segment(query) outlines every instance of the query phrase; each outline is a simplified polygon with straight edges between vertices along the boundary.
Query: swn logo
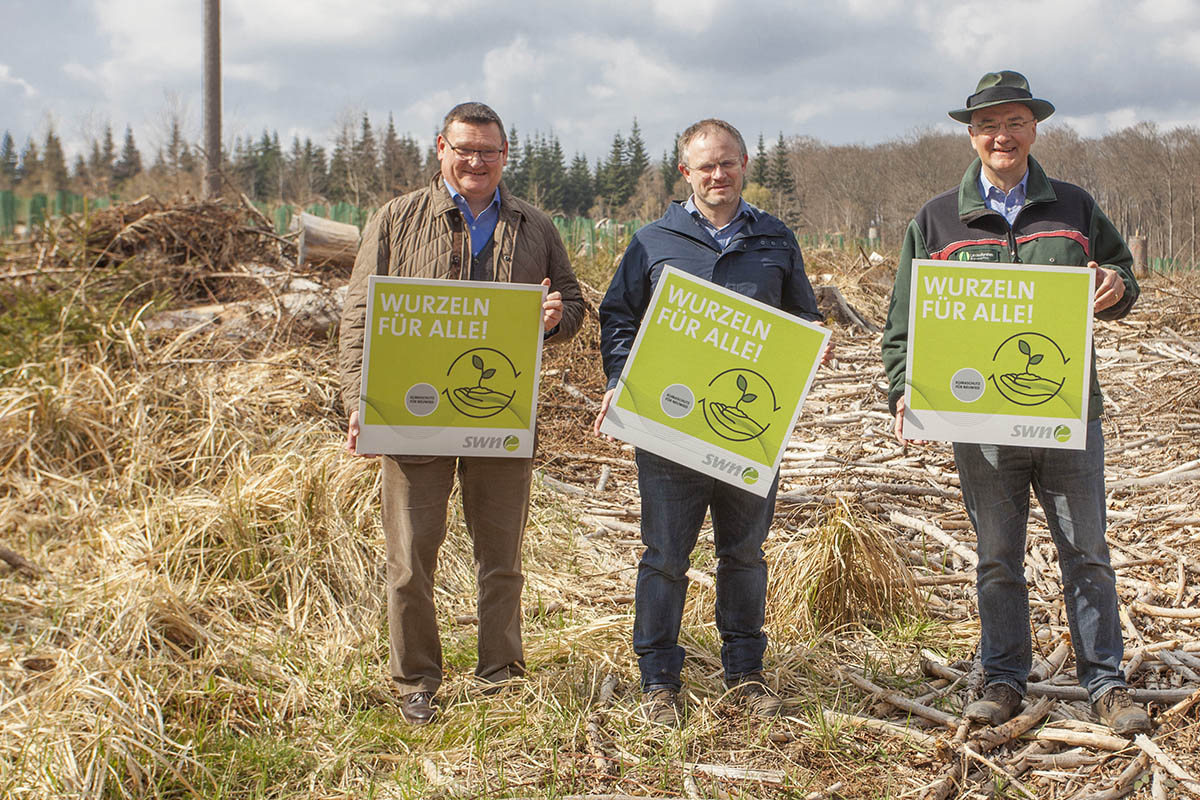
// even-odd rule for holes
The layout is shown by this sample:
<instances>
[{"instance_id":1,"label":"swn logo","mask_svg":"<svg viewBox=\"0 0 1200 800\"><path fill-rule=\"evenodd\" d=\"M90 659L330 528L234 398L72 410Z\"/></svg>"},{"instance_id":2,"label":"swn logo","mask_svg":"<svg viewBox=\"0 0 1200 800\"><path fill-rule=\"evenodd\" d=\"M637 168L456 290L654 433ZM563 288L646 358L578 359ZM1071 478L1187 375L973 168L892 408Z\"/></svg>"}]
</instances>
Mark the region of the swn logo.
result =
<instances>
[{"instance_id":1,"label":"swn logo","mask_svg":"<svg viewBox=\"0 0 1200 800\"><path fill-rule=\"evenodd\" d=\"M496 436L466 436L462 447L465 449L504 449L511 452L516 451L519 447L519 438L513 434L506 437Z\"/></svg>"},{"instance_id":2,"label":"swn logo","mask_svg":"<svg viewBox=\"0 0 1200 800\"><path fill-rule=\"evenodd\" d=\"M746 467L740 463L710 453L705 455L703 465L715 467L719 471L732 475L740 476L744 483L751 485L758 481L759 475L757 470L752 467Z\"/></svg>"},{"instance_id":3,"label":"swn logo","mask_svg":"<svg viewBox=\"0 0 1200 800\"><path fill-rule=\"evenodd\" d=\"M1055 440L1062 443L1068 442L1071 438L1071 429L1065 425L1052 426L1044 425L1013 425L1010 438Z\"/></svg>"}]
</instances>

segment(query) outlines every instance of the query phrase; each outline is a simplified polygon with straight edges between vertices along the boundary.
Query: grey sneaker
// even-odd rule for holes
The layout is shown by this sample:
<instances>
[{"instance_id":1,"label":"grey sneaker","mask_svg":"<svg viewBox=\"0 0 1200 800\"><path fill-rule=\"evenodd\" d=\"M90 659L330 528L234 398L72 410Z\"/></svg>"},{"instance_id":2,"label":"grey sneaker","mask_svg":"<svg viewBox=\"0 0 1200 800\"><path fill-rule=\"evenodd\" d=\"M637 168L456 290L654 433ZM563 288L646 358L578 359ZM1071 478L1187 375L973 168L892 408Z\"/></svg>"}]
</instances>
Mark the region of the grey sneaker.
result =
<instances>
[{"instance_id":1,"label":"grey sneaker","mask_svg":"<svg viewBox=\"0 0 1200 800\"><path fill-rule=\"evenodd\" d=\"M971 721L994 726L1002 724L1011 718L1021 706L1022 700L1020 693L1006 683L995 682L987 685L981 698L968 705L964 710L964 716Z\"/></svg>"},{"instance_id":2,"label":"grey sneaker","mask_svg":"<svg viewBox=\"0 0 1200 800\"><path fill-rule=\"evenodd\" d=\"M1092 706L1094 711L1103 723L1110 727L1114 733L1123 736L1150 732L1152 727L1148 714L1141 706L1134 703L1130 692L1127 688L1117 687L1106 692Z\"/></svg>"},{"instance_id":3,"label":"grey sneaker","mask_svg":"<svg viewBox=\"0 0 1200 800\"><path fill-rule=\"evenodd\" d=\"M644 693L641 708L644 719L654 725L677 728L682 726L682 718L679 701L678 691L670 687L653 687Z\"/></svg>"},{"instance_id":4,"label":"grey sneaker","mask_svg":"<svg viewBox=\"0 0 1200 800\"><path fill-rule=\"evenodd\" d=\"M783 703L780 697L771 690L765 683L761 673L749 673L739 678L731 688L730 698L743 707L753 716L767 718L781 715L783 710Z\"/></svg>"}]
</instances>

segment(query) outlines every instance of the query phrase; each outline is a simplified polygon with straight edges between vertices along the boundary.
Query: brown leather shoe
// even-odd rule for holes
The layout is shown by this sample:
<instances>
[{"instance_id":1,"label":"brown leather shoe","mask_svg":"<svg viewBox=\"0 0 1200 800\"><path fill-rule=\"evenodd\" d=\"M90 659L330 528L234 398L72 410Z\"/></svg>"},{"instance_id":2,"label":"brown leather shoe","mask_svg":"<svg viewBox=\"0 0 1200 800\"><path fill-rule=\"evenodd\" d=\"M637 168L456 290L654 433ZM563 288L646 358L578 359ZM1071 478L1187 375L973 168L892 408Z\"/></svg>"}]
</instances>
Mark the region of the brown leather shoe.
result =
<instances>
[{"instance_id":1,"label":"brown leather shoe","mask_svg":"<svg viewBox=\"0 0 1200 800\"><path fill-rule=\"evenodd\" d=\"M1139 705L1135 704L1128 688L1118 687L1110 690L1101 696L1093 705L1093 709L1097 715L1114 733L1123 736L1150 732L1152 727L1151 721L1146 711Z\"/></svg>"},{"instance_id":2,"label":"brown leather shoe","mask_svg":"<svg viewBox=\"0 0 1200 800\"><path fill-rule=\"evenodd\" d=\"M1011 718L1021 706L1022 700L1021 694L1006 683L994 682L986 686L982 697L964 708L964 716L971 721L994 726L1002 724Z\"/></svg>"},{"instance_id":3,"label":"brown leather shoe","mask_svg":"<svg viewBox=\"0 0 1200 800\"><path fill-rule=\"evenodd\" d=\"M767 686L761 673L756 673L745 674L737 680L732 687L729 696L732 700L743 707L753 716L767 718L781 715L783 711L783 700Z\"/></svg>"},{"instance_id":4,"label":"brown leather shoe","mask_svg":"<svg viewBox=\"0 0 1200 800\"><path fill-rule=\"evenodd\" d=\"M433 692L415 692L401 696L400 706L402 717L411 724L418 725L428 724L433 719L435 712L433 704Z\"/></svg>"}]
</instances>

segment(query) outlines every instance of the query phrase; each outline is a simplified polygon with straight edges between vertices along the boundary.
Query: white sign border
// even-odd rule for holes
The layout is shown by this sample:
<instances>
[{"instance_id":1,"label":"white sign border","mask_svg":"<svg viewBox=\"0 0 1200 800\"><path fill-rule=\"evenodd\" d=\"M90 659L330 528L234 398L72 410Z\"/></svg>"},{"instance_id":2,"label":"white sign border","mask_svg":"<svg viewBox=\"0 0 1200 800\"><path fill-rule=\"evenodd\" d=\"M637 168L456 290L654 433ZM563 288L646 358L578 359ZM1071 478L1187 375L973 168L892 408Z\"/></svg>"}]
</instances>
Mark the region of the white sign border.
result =
<instances>
[{"instance_id":1,"label":"white sign border","mask_svg":"<svg viewBox=\"0 0 1200 800\"><path fill-rule=\"evenodd\" d=\"M773 464L767 464L745 458L717 445L689 435L632 412L618 408L618 400L625 389L626 381L648 325L640 325L600 429L604 433L701 473L746 490L761 497L767 496L795 425L820 364L821 355L831 336L829 329L672 266L665 265L642 319L651 320L663 292L663 286L668 275L673 275L747 304L789 323L795 323L821 333L823 338L802 391L798 399ZM760 478L749 485L740 478L746 468L754 468Z\"/></svg>"},{"instance_id":2,"label":"white sign border","mask_svg":"<svg viewBox=\"0 0 1200 800\"><path fill-rule=\"evenodd\" d=\"M906 352L904 432L906 439L1085 450L1091 380L1094 314L1095 271L1085 267L1073 266L914 259L910 275L909 320ZM927 409L913 411L911 404L913 361L913 342L916 326L916 309L919 284L918 275L922 266L980 269L1001 269L1019 272L1064 273L1078 274L1085 269L1088 274L1088 309L1079 418L932 411ZM1066 426L1071 435L1064 441L1059 441L1054 434L1058 426Z\"/></svg>"},{"instance_id":3,"label":"white sign border","mask_svg":"<svg viewBox=\"0 0 1200 800\"><path fill-rule=\"evenodd\" d=\"M426 456L475 456L521 458L533 458L544 336L544 331L540 314L537 319L536 332L534 375L528 428L395 425L365 424L367 389L376 287L381 284L396 284L456 288L460 287L531 292L537 292L544 303L549 287L539 284L531 284L371 275L368 279L359 408L360 430L356 451L360 453ZM507 450L502 443L510 436L517 436L519 441L516 450Z\"/></svg>"}]
</instances>

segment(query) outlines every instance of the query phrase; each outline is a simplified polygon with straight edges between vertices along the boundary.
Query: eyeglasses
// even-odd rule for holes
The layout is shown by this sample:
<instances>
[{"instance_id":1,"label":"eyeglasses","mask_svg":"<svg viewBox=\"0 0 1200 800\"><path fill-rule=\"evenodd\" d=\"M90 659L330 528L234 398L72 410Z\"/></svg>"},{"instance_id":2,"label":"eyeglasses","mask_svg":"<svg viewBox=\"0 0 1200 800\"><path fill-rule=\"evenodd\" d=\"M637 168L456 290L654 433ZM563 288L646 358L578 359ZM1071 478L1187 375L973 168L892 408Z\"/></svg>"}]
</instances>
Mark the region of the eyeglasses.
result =
<instances>
[{"instance_id":1,"label":"eyeglasses","mask_svg":"<svg viewBox=\"0 0 1200 800\"><path fill-rule=\"evenodd\" d=\"M447 140L443 139L448 147L453 151L459 159L469 162L476 156L484 163L496 163L500 158L504 150L488 149L484 150L464 148L455 146Z\"/></svg>"},{"instance_id":2,"label":"eyeglasses","mask_svg":"<svg viewBox=\"0 0 1200 800\"><path fill-rule=\"evenodd\" d=\"M726 160L719 162L711 162L698 165L693 167L689 167L689 170L695 172L706 175L712 174L719 166L722 172L729 173L738 170L742 165L741 160Z\"/></svg>"},{"instance_id":3,"label":"eyeglasses","mask_svg":"<svg viewBox=\"0 0 1200 800\"><path fill-rule=\"evenodd\" d=\"M1030 128L1034 123L1034 119L1026 119L1022 120L1012 120L1002 123L998 123L990 122L979 125L972 125L971 128L978 133L988 136L993 136L998 134L1002 129L1011 134L1019 134Z\"/></svg>"}]
</instances>

